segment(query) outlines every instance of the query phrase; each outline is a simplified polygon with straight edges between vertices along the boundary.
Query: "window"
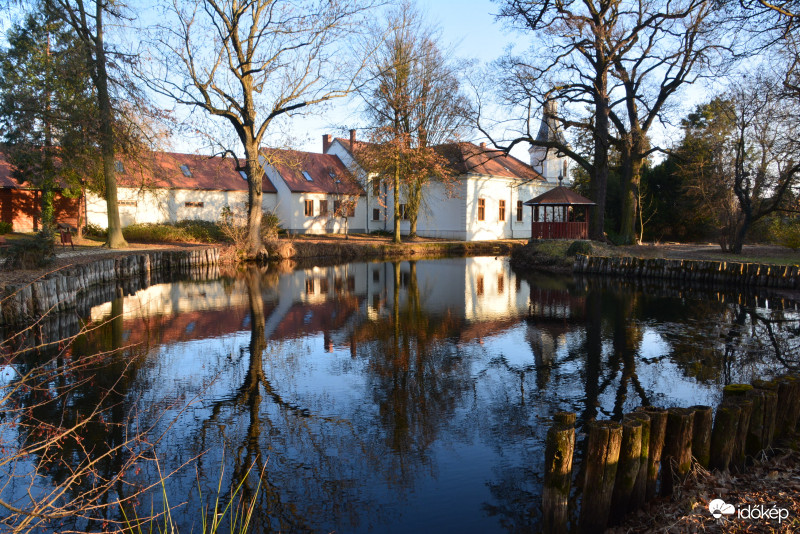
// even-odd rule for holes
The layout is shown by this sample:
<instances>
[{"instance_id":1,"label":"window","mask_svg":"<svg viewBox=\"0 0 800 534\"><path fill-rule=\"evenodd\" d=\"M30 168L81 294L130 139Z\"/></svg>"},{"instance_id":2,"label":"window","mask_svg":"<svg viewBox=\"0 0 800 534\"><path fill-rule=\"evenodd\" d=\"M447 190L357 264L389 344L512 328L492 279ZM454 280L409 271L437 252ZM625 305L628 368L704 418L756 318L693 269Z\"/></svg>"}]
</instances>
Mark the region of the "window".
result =
<instances>
[{"instance_id":1,"label":"window","mask_svg":"<svg viewBox=\"0 0 800 534\"><path fill-rule=\"evenodd\" d=\"M323 294L327 294L329 291L329 282L327 278L324 277L319 279L320 285L320 293Z\"/></svg>"},{"instance_id":2,"label":"window","mask_svg":"<svg viewBox=\"0 0 800 534\"><path fill-rule=\"evenodd\" d=\"M409 213L406 204L401 204L399 205L400 211L400 218L403 220L409 220Z\"/></svg>"},{"instance_id":3,"label":"window","mask_svg":"<svg viewBox=\"0 0 800 534\"><path fill-rule=\"evenodd\" d=\"M377 196L376 197L380 195L380 179L376 177L372 179L372 192L373 196Z\"/></svg>"},{"instance_id":4,"label":"window","mask_svg":"<svg viewBox=\"0 0 800 534\"><path fill-rule=\"evenodd\" d=\"M374 208L372 214L372 220L375 221L379 221L380 219L380 209L378 208Z\"/></svg>"},{"instance_id":5,"label":"window","mask_svg":"<svg viewBox=\"0 0 800 534\"><path fill-rule=\"evenodd\" d=\"M313 181L312 177L310 176L308 172L304 171L302 171L302 173L306 180L310 182Z\"/></svg>"},{"instance_id":6,"label":"window","mask_svg":"<svg viewBox=\"0 0 800 534\"><path fill-rule=\"evenodd\" d=\"M180 169L185 177L192 177L192 173L191 172L186 164L182 164L181 166L180 164Z\"/></svg>"},{"instance_id":7,"label":"window","mask_svg":"<svg viewBox=\"0 0 800 534\"><path fill-rule=\"evenodd\" d=\"M246 181L247 181L247 175L245 171L241 170L240 169L239 173L242 179Z\"/></svg>"},{"instance_id":8,"label":"window","mask_svg":"<svg viewBox=\"0 0 800 534\"><path fill-rule=\"evenodd\" d=\"M476 290L477 296L482 296L484 293L484 279L483 275L478 275L476 282Z\"/></svg>"},{"instance_id":9,"label":"window","mask_svg":"<svg viewBox=\"0 0 800 534\"><path fill-rule=\"evenodd\" d=\"M498 294L503 294L504 292L504 275L502 274L498 274L497 279L497 290Z\"/></svg>"},{"instance_id":10,"label":"window","mask_svg":"<svg viewBox=\"0 0 800 534\"><path fill-rule=\"evenodd\" d=\"M313 215L313 200L305 200L304 203L304 215L308 217L314 216Z\"/></svg>"},{"instance_id":11,"label":"window","mask_svg":"<svg viewBox=\"0 0 800 534\"><path fill-rule=\"evenodd\" d=\"M516 210L516 221L518 222L522 222L523 220L523 203L521 200L517 201Z\"/></svg>"},{"instance_id":12,"label":"window","mask_svg":"<svg viewBox=\"0 0 800 534\"><path fill-rule=\"evenodd\" d=\"M194 202L188 201L184 203L185 208L186 207L193 207L200 208L204 207L204 202Z\"/></svg>"},{"instance_id":13,"label":"window","mask_svg":"<svg viewBox=\"0 0 800 534\"><path fill-rule=\"evenodd\" d=\"M315 283L313 279L306 279L305 282L305 292L310 295L314 294L315 290Z\"/></svg>"},{"instance_id":14,"label":"window","mask_svg":"<svg viewBox=\"0 0 800 534\"><path fill-rule=\"evenodd\" d=\"M118 206L123 207L127 207L125 206L132 207L137 207L137 201L133 200L118 200Z\"/></svg>"},{"instance_id":15,"label":"window","mask_svg":"<svg viewBox=\"0 0 800 534\"><path fill-rule=\"evenodd\" d=\"M114 163L115 171L119 173L125 173L124 167L122 162L118 160L117 159Z\"/></svg>"},{"instance_id":16,"label":"window","mask_svg":"<svg viewBox=\"0 0 800 534\"><path fill-rule=\"evenodd\" d=\"M515 292L518 293L521 291L521 280L518 276L516 279L515 277Z\"/></svg>"},{"instance_id":17,"label":"window","mask_svg":"<svg viewBox=\"0 0 800 534\"><path fill-rule=\"evenodd\" d=\"M478 213L477 215L478 221L484 221L485 219L485 199L479 197L478 202Z\"/></svg>"},{"instance_id":18,"label":"window","mask_svg":"<svg viewBox=\"0 0 800 534\"><path fill-rule=\"evenodd\" d=\"M506 205L505 200L499 200L499 207L498 220L502 222L503 221L505 221L506 211Z\"/></svg>"},{"instance_id":19,"label":"window","mask_svg":"<svg viewBox=\"0 0 800 534\"><path fill-rule=\"evenodd\" d=\"M326 216L328 213L328 204L327 200L319 200L319 214L322 216Z\"/></svg>"},{"instance_id":20,"label":"window","mask_svg":"<svg viewBox=\"0 0 800 534\"><path fill-rule=\"evenodd\" d=\"M372 276L373 282L378 283L380 282L380 270L379 268L375 268L372 272Z\"/></svg>"}]
</instances>

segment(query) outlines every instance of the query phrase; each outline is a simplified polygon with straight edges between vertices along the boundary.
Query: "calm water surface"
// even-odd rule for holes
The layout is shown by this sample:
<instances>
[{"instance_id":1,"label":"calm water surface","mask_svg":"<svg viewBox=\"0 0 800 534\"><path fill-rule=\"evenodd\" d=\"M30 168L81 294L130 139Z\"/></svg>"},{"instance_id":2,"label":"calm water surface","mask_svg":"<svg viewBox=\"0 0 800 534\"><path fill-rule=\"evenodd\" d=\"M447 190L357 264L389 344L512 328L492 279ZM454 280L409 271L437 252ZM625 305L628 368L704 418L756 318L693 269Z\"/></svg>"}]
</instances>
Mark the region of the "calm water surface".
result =
<instances>
[{"instance_id":1,"label":"calm water surface","mask_svg":"<svg viewBox=\"0 0 800 534\"><path fill-rule=\"evenodd\" d=\"M253 270L234 278L160 284L93 308L86 322L97 328L77 339L71 357L124 347L118 366L78 391L68 410L78 413L97 402L101 393L122 373L113 417L159 436L159 467L163 473L179 469L165 483L171 505L186 502L172 513L184 531L197 530L201 508L197 491L212 496L221 479L224 488L245 479L245 492L255 493L257 477L247 475L248 466L264 472L256 508L256 531L373 532L472 532L535 531L538 526L544 438L550 414L560 410L576 411L581 419L617 417L643 403L664 406L716 403L723 384L778 374L797 364L798 316L792 303L736 294L649 287L545 275L517 276L502 257L387 263L356 263L283 272ZM148 462L127 475L131 488L154 480L157 466ZM122 427L85 436L98 447L124 439ZM139 504L143 512L162 506L157 493ZM59 411L41 417L62 417Z\"/></svg>"}]
</instances>

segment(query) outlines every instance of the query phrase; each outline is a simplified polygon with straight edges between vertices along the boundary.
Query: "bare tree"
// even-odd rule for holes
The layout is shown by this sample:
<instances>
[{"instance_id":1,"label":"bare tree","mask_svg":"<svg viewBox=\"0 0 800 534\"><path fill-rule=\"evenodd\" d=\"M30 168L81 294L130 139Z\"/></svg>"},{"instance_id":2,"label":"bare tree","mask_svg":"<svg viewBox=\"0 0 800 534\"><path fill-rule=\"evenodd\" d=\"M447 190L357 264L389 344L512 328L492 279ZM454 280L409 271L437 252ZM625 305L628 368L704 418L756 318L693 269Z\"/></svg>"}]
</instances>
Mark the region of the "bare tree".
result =
<instances>
[{"instance_id":1,"label":"bare tree","mask_svg":"<svg viewBox=\"0 0 800 534\"><path fill-rule=\"evenodd\" d=\"M376 36L365 45L367 50L378 49L367 71L368 80L359 90L371 130L370 143L355 146L361 163L379 179L390 181L394 196L393 210L395 242L400 242L400 199L401 183L405 185L407 214L410 224L409 237L415 237L419 213L423 203L424 185L432 179L449 179L446 161L432 149L435 145L454 140L465 132L467 122L466 99L461 91L456 73L462 66L446 58L447 54L439 47L437 31L425 25L421 13L407 1L389 16L386 25L388 32L377 29L372 33Z\"/></svg>"},{"instance_id":2,"label":"bare tree","mask_svg":"<svg viewBox=\"0 0 800 534\"><path fill-rule=\"evenodd\" d=\"M372 0L311 0L295 2L283 0L195 0L172 5L170 22L156 27L152 50L157 60L146 74L150 88L179 104L223 120L234 132L246 161L244 168L248 181L248 211L249 255L255 257L261 249L260 227L262 214L262 166L259 160L259 148L275 120L302 112L311 106L347 95L354 88L354 65L347 56L344 44L346 36L359 28L360 18L372 4ZM237 150L231 146L223 146L223 154L235 155Z\"/></svg>"},{"instance_id":3,"label":"bare tree","mask_svg":"<svg viewBox=\"0 0 800 534\"><path fill-rule=\"evenodd\" d=\"M570 157L590 175L591 196L598 205L590 225L590 234L595 240L603 237L610 149L615 145L620 151L627 189L623 228L626 242L634 237L636 188L642 163L653 150L648 141L648 131L662 116L666 105L681 87L697 78L697 69L709 63L710 49L721 45L710 40L709 14L713 13L707 0L695 0L651 2L643 0L616 2L606 0L561 2L505 0L498 17L509 21L512 27L533 33L537 41L526 56L508 55L500 60L500 92L505 103L523 112L522 127L516 127L516 137L505 141L507 150L521 142L554 149ZM536 138L533 121L548 100L561 101L560 112L552 117L558 124L590 135L594 142L589 153L578 153L562 140Z\"/></svg>"},{"instance_id":4,"label":"bare tree","mask_svg":"<svg viewBox=\"0 0 800 534\"><path fill-rule=\"evenodd\" d=\"M753 223L772 213L791 210L787 203L789 199L796 198L800 171L800 101L783 96L783 82L775 77L761 74L750 78L730 90L725 99L717 99L699 109L686 121L684 141L679 154L682 158L681 171L689 180L692 193L701 199L705 207L713 216L719 231L719 241L722 249L736 254L740 253L747 233Z\"/></svg>"}]
</instances>

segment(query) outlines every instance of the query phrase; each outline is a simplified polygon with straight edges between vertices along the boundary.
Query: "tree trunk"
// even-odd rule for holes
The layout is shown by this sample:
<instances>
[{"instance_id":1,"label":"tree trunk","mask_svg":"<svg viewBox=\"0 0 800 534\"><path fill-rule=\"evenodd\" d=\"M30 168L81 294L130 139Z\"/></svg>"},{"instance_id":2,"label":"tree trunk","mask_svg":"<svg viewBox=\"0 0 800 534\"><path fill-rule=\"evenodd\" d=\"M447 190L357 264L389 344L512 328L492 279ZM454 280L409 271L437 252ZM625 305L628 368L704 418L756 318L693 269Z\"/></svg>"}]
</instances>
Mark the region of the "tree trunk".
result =
<instances>
[{"instance_id":1,"label":"tree trunk","mask_svg":"<svg viewBox=\"0 0 800 534\"><path fill-rule=\"evenodd\" d=\"M127 243L123 237L119 215L115 169L114 135L113 130L113 114L108 87L108 79L104 46L102 21L103 9L103 3L98 1L96 5L96 17L97 33L95 53L95 84L97 89L100 118L100 125L101 151L105 184L105 195L107 206L108 230L105 246L113 249L126 247Z\"/></svg>"},{"instance_id":2,"label":"tree trunk","mask_svg":"<svg viewBox=\"0 0 800 534\"><path fill-rule=\"evenodd\" d=\"M419 211L422 199L422 184L418 179L410 186L411 192L407 206L409 210L409 221L410 223L409 238L415 238L417 235L417 226Z\"/></svg>"},{"instance_id":3,"label":"tree trunk","mask_svg":"<svg viewBox=\"0 0 800 534\"><path fill-rule=\"evenodd\" d=\"M400 171L399 154L396 158L396 160L393 180L394 196L393 202L394 214L394 234L393 243L401 243L400 216L400 204L399 200L400 190Z\"/></svg>"},{"instance_id":4,"label":"tree trunk","mask_svg":"<svg viewBox=\"0 0 800 534\"><path fill-rule=\"evenodd\" d=\"M597 79L599 91L595 98L596 122L596 130L594 142L594 165L590 185L592 200L596 203L590 223L589 233L591 239L605 241L604 231L606 198L606 192L609 172L608 159L610 132L608 102L605 92L608 76L604 73Z\"/></svg>"},{"instance_id":5,"label":"tree trunk","mask_svg":"<svg viewBox=\"0 0 800 534\"><path fill-rule=\"evenodd\" d=\"M245 152L247 161L246 166L246 173L248 177L248 254L249 258L255 258L261 250L263 246L261 235L262 205L263 190L261 166L258 160L258 143L252 140L245 142Z\"/></svg>"}]
</instances>

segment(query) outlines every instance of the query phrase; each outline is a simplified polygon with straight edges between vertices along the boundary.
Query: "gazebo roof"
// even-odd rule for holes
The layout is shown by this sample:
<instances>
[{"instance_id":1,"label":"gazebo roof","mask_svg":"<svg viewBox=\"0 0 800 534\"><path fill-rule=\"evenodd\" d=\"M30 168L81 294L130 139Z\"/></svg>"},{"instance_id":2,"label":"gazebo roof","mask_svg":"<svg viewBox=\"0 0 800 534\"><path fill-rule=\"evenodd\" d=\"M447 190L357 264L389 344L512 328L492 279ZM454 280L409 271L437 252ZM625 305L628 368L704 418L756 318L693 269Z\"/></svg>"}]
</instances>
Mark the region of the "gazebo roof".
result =
<instances>
[{"instance_id":1,"label":"gazebo roof","mask_svg":"<svg viewBox=\"0 0 800 534\"><path fill-rule=\"evenodd\" d=\"M530 200L524 202L524 205L534 206L537 205L565 206L574 205L595 205L595 203L579 194L563 186L558 186Z\"/></svg>"}]
</instances>

